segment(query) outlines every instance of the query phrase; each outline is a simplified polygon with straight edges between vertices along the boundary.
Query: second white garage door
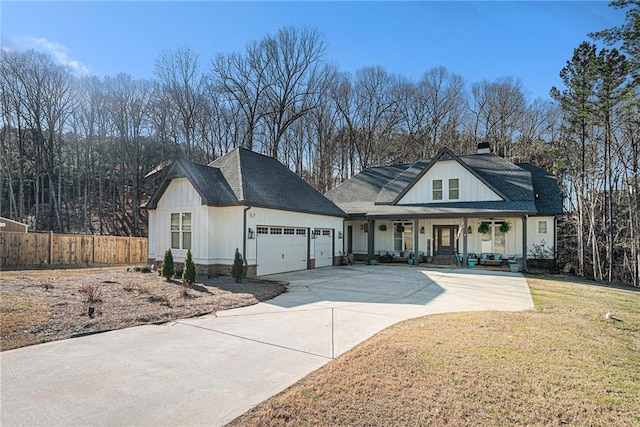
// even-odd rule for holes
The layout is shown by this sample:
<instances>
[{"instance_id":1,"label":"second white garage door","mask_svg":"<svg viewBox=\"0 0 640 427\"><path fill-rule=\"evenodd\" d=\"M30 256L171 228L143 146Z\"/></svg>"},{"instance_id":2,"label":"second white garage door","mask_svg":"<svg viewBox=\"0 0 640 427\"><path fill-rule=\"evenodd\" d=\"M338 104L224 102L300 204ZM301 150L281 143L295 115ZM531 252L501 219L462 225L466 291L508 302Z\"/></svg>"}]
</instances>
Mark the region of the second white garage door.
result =
<instances>
[{"instance_id":1,"label":"second white garage door","mask_svg":"<svg viewBox=\"0 0 640 427\"><path fill-rule=\"evenodd\" d=\"M257 275L259 276L284 272L303 270L307 268L307 229L303 228L272 226L257 226Z\"/></svg>"},{"instance_id":2,"label":"second white garage door","mask_svg":"<svg viewBox=\"0 0 640 427\"><path fill-rule=\"evenodd\" d=\"M333 250L333 243L332 230L328 229L314 229L314 240L315 266L316 268L330 266L332 265L333 258L332 254Z\"/></svg>"}]
</instances>

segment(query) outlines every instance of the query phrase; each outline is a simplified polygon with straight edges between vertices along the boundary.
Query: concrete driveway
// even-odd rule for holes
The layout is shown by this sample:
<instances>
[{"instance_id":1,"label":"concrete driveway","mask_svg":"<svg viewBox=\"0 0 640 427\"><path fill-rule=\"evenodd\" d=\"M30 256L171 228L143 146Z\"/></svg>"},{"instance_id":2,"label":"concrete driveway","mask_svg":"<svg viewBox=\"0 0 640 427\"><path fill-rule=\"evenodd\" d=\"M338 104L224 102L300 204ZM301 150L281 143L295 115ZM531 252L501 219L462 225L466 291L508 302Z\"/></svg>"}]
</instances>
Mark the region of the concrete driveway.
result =
<instances>
[{"instance_id":1,"label":"concrete driveway","mask_svg":"<svg viewBox=\"0 0 640 427\"><path fill-rule=\"evenodd\" d=\"M386 327L406 319L436 313L483 310L515 311L533 309L529 288L521 274L476 270L450 270L400 266L350 266L329 268L270 276L268 278L290 282L288 292L270 301L247 307L220 312L213 316L178 321L158 326L145 326L45 344L0 353L1 378L0 423L3 427L47 425L150 425L222 425L302 378Z\"/></svg>"}]
</instances>

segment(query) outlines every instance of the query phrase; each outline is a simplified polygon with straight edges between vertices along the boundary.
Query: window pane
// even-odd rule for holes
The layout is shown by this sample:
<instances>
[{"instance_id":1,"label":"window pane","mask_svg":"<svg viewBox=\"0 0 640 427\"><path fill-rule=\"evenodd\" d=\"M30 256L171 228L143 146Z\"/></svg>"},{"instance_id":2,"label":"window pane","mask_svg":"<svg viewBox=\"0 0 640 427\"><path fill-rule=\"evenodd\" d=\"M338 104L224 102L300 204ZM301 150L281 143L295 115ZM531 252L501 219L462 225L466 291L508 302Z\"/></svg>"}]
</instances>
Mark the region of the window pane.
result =
<instances>
[{"instance_id":1,"label":"window pane","mask_svg":"<svg viewBox=\"0 0 640 427\"><path fill-rule=\"evenodd\" d=\"M545 221L539 221L538 224L538 233L541 234L546 234L547 232L547 222Z\"/></svg>"},{"instance_id":2,"label":"window pane","mask_svg":"<svg viewBox=\"0 0 640 427\"><path fill-rule=\"evenodd\" d=\"M191 249L191 232L184 232L183 235L183 245L182 249Z\"/></svg>"},{"instance_id":3,"label":"window pane","mask_svg":"<svg viewBox=\"0 0 640 427\"><path fill-rule=\"evenodd\" d=\"M494 243L493 252L496 253L504 254L505 252L506 245L505 244L505 233L504 233L499 230L500 224L495 224L493 228L494 230L495 239Z\"/></svg>"},{"instance_id":4,"label":"window pane","mask_svg":"<svg viewBox=\"0 0 640 427\"><path fill-rule=\"evenodd\" d=\"M433 180L432 183L432 196L433 200L442 200L442 180Z\"/></svg>"},{"instance_id":5,"label":"window pane","mask_svg":"<svg viewBox=\"0 0 640 427\"><path fill-rule=\"evenodd\" d=\"M442 246L451 246L451 230L448 228L442 228L441 231L441 238Z\"/></svg>"},{"instance_id":6,"label":"window pane","mask_svg":"<svg viewBox=\"0 0 640 427\"><path fill-rule=\"evenodd\" d=\"M449 199L458 199L459 197L459 181L456 177L456 179L449 179Z\"/></svg>"},{"instance_id":7,"label":"window pane","mask_svg":"<svg viewBox=\"0 0 640 427\"><path fill-rule=\"evenodd\" d=\"M171 235L171 248L174 249L180 249L180 239L179 232L172 232Z\"/></svg>"},{"instance_id":8,"label":"window pane","mask_svg":"<svg viewBox=\"0 0 640 427\"><path fill-rule=\"evenodd\" d=\"M171 216L171 231L179 231L180 227L180 217L179 213L172 213Z\"/></svg>"},{"instance_id":9,"label":"window pane","mask_svg":"<svg viewBox=\"0 0 640 427\"><path fill-rule=\"evenodd\" d=\"M182 216L182 230L185 231L191 231L191 213L183 213Z\"/></svg>"}]
</instances>

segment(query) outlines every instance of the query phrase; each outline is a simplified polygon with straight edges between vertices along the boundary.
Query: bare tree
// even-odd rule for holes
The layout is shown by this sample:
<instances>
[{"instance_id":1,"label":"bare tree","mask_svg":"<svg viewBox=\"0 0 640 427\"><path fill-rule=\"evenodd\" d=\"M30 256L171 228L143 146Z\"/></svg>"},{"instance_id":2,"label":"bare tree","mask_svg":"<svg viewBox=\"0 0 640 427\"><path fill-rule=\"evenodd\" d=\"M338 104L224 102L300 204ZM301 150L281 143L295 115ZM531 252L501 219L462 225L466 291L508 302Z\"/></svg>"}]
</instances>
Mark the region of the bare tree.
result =
<instances>
[{"instance_id":1,"label":"bare tree","mask_svg":"<svg viewBox=\"0 0 640 427\"><path fill-rule=\"evenodd\" d=\"M319 31L315 29L300 29L293 27L287 27L279 30L274 36L268 35L260 44L268 59L266 74L268 85L265 93L267 102L266 109L267 113L265 117L270 136L268 152L274 157L278 157L280 142L289 127L297 120L306 114L316 106L317 93L322 87L322 77L321 68L325 50L324 42Z\"/></svg>"},{"instance_id":2,"label":"bare tree","mask_svg":"<svg viewBox=\"0 0 640 427\"><path fill-rule=\"evenodd\" d=\"M257 129L263 117L267 114L265 109L266 97L265 93L268 88L267 77L267 69L272 59L267 53L262 42L253 42L247 45L245 56L238 53L233 53L229 55L218 54L212 62L212 74L214 85L219 86L212 88L226 97L230 109L239 109L244 117L245 130L242 141L238 141L241 145L251 150L254 150Z\"/></svg>"},{"instance_id":3,"label":"bare tree","mask_svg":"<svg viewBox=\"0 0 640 427\"><path fill-rule=\"evenodd\" d=\"M203 78L199 68L199 57L194 51L187 47L182 47L174 51L166 51L161 53L155 63L155 73L162 83L164 91L169 95L172 102L171 106L175 108L180 119L180 130L184 140L186 156L189 160L192 156L192 150L195 139L195 131L197 117L199 113L204 85Z\"/></svg>"}]
</instances>

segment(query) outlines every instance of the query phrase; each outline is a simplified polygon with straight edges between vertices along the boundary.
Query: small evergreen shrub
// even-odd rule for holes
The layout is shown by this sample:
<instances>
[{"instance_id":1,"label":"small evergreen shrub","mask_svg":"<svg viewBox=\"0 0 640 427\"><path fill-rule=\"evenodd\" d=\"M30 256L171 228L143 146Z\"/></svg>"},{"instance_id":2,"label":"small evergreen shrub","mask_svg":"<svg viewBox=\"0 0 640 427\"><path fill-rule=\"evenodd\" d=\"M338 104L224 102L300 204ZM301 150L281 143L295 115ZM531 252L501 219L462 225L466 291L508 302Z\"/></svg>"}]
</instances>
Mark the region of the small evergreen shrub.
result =
<instances>
[{"instance_id":1,"label":"small evergreen shrub","mask_svg":"<svg viewBox=\"0 0 640 427\"><path fill-rule=\"evenodd\" d=\"M232 268L232 276L235 280L236 283L241 283L243 278L244 269L243 262L243 258L239 252L237 248L234 256L234 260Z\"/></svg>"},{"instance_id":2,"label":"small evergreen shrub","mask_svg":"<svg viewBox=\"0 0 640 427\"><path fill-rule=\"evenodd\" d=\"M169 248L165 253L163 262L161 270L162 275L167 281L171 279L174 275L175 270L174 267L174 263L171 251Z\"/></svg>"},{"instance_id":3,"label":"small evergreen shrub","mask_svg":"<svg viewBox=\"0 0 640 427\"><path fill-rule=\"evenodd\" d=\"M192 254L188 248L185 260L185 264L182 276L183 282L188 286L195 282L197 274L195 265L192 259Z\"/></svg>"}]
</instances>

